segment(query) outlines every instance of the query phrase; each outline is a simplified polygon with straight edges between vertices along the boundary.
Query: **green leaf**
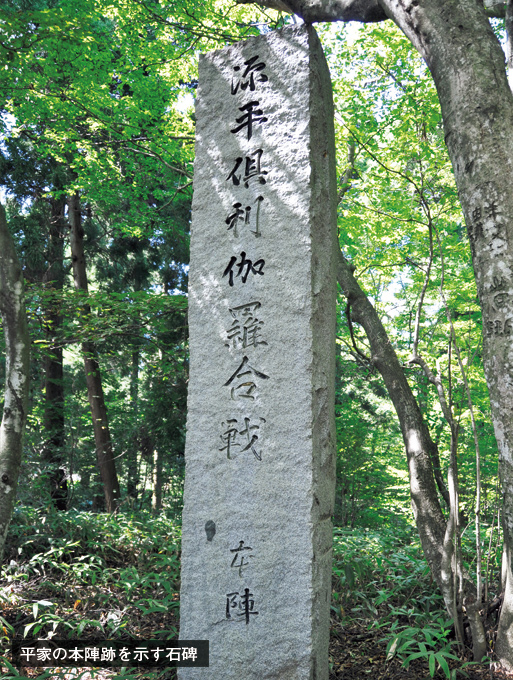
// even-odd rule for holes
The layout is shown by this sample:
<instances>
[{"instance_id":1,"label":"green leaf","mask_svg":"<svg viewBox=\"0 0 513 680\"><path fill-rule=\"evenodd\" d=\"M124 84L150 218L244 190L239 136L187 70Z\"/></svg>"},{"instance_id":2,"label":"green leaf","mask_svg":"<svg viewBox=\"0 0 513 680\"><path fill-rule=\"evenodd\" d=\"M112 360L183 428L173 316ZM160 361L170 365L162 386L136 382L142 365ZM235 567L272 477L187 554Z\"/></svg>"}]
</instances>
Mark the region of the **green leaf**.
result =
<instances>
[{"instance_id":1,"label":"green leaf","mask_svg":"<svg viewBox=\"0 0 513 680\"><path fill-rule=\"evenodd\" d=\"M398 652L402 652L409 647L417 643L416 642L415 640L408 640L401 645L398 651Z\"/></svg>"},{"instance_id":2,"label":"green leaf","mask_svg":"<svg viewBox=\"0 0 513 680\"><path fill-rule=\"evenodd\" d=\"M436 653L435 656L439 663L441 668L444 670L446 677L450 680L450 670L448 664L444 655L440 653Z\"/></svg>"},{"instance_id":3,"label":"green leaf","mask_svg":"<svg viewBox=\"0 0 513 680\"><path fill-rule=\"evenodd\" d=\"M436 670L436 659L434 654L430 654L429 657L429 668L430 676L433 678Z\"/></svg>"},{"instance_id":4,"label":"green leaf","mask_svg":"<svg viewBox=\"0 0 513 680\"><path fill-rule=\"evenodd\" d=\"M0 665L5 665L12 674L11 676L7 676L4 680L10 680L10 678L24 678L27 676L22 676L16 668L12 666L10 662L3 656L0 655Z\"/></svg>"},{"instance_id":5,"label":"green leaf","mask_svg":"<svg viewBox=\"0 0 513 680\"><path fill-rule=\"evenodd\" d=\"M421 651L420 652L416 652L411 654L405 659L404 663L405 663L407 662L408 666L410 662L419 658L426 658L428 655L428 653L424 651L425 652Z\"/></svg>"}]
</instances>

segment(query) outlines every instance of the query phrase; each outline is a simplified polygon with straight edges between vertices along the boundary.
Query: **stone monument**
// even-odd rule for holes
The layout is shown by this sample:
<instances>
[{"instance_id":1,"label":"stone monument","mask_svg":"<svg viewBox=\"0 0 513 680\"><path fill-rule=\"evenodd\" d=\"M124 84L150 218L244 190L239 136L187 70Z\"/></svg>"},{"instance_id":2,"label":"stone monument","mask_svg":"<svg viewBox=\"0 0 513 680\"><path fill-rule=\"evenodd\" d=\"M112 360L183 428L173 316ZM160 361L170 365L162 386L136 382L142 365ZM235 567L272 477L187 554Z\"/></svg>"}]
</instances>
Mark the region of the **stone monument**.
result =
<instances>
[{"instance_id":1,"label":"stone monument","mask_svg":"<svg viewBox=\"0 0 513 680\"><path fill-rule=\"evenodd\" d=\"M183 528L180 638L210 640L210 668L178 670L180 679L239 680L327 680L332 548L332 517L335 475L334 392L335 330L336 185L332 95L329 73L319 40L312 26L297 25L251 39L200 57L189 292L190 363Z\"/></svg>"}]
</instances>

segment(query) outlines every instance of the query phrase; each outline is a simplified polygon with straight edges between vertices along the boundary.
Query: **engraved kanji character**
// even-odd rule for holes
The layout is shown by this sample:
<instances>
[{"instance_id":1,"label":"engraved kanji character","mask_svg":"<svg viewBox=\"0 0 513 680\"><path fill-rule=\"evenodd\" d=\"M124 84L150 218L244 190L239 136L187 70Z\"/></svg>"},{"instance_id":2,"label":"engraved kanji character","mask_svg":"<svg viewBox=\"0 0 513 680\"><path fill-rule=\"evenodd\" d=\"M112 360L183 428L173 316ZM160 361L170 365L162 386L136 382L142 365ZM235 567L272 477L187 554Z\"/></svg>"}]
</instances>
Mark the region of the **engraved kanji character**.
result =
<instances>
[{"instance_id":1,"label":"engraved kanji character","mask_svg":"<svg viewBox=\"0 0 513 680\"><path fill-rule=\"evenodd\" d=\"M248 365L248 358L245 356L239 367L224 385L225 386L229 386L233 383L239 383L232 386L231 391L231 395L232 399L235 399L235 395L252 400L254 400L253 392L256 390L256 383L251 380L247 380L253 375L261 379L268 379L269 377Z\"/></svg>"},{"instance_id":2,"label":"engraved kanji character","mask_svg":"<svg viewBox=\"0 0 513 680\"><path fill-rule=\"evenodd\" d=\"M243 179L245 187L248 188L249 180L254 177L258 178L258 182L261 184L265 184L266 180L263 176L268 174L268 171L261 169L261 161L263 150L258 148L253 154L246 156L245 163L245 173Z\"/></svg>"},{"instance_id":3,"label":"engraved kanji character","mask_svg":"<svg viewBox=\"0 0 513 680\"><path fill-rule=\"evenodd\" d=\"M233 568L237 568L241 577L243 568L249 565L249 559L255 557L252 555L245 555L243 551L251 551L252 548L244 545L244 541L240 540L238 548L230 549L230 552L235 553L232 561L230 566Z\"/></svg>"},{"instance_id":4,"label":"engraved kanji character","mask_svg":"<svg viewBox=\"0 0 513 680\"><path fill-rule=\"evenodd\" d=\"M490 288L491 291L496 291L504 288L505 286L505 282L503 277L501 276L493 276L492 282L492 286Z\"/></svg>"},{"instance_id":5,"label":"engraved kanji character","mask_svg":"<svg viewBox=\"0 0 513 680\"><path fill-rule=\"evenodd\" d=\"M259 613L254 610L254 600L250 599L254 596L249 590L249 588L244 588L244 595L239 595L239 591L227 594L226 611L226 619L232 619L232 609L237 609L241 610L235 613L239 617L244 617L247 625L250 620L250 615L256 615Z\"/></svg>"},{"instance_id":6,"label":"engraved kanji character","mask_svg":"<svg viewBox=\"0 0 513 680\"><path fill-rule=\"evenodd\" d=\"M227 178L226 181L232 180L234 186L239 186L242 178L245 188L248 188L250 179L256 178L260 184L265 184L266 180L264 176L268 174L268 170L263 170L261 166L261 161L263 150L258 148L255 152L245 157L240 157L236 158L234 166ZM244 176L241 173L237 174L240 166L245 159Z\"/></svg>"},{"instance_id":7,"label":"engraved kanji character","mask_svg":"<svg viewBox=\"0 0 513 680\"><path fill-rule=\"evenodd\" d=\"M228 341L230 340L233 347L239 349L244 349L250 346L267 345L266 341L260 339L260 331L264 323L255 316L254 311L261 306L261 302L254 302L229 309L233 319L232 325L227 332ZM224 344L230 347L230 342Z\"/></svg>"},{"instance_id":8,"label":"engraved kanji character","mask_svg":"<svg viewBox=\"0 0 513 680\"><path fill-rule=\"evenodd\" d=\"M494 295L493 300L493 307L498 311L508 305L509 301L510 293L503 291L505 292L499 292Z\"/></svg>"},{"instance_id":9,"label":"engraved kanji character","mask_svg":"<svg viewBox=\"0 0 513 680\"><path fill-rule=\"evenodd\" d=\"M494 202L493 202L485 208L486 216L494 220L498 217L498 208L496 203Z\"/></svg>"},{"instance_id":10,"label":"engraved kanji character","mask_svg":"<svg viewBox=\"0 0 513 680\"><path fill-rule=\"evenodd\" d=\"M260 73L256 79L258 82L267 82L268 78L266 74L260 72L265 68L265 62L254 63L260 58L256 55L243 63L246 67L243 73L238 79L234 78L232 79L231 92L232 95L236 94L239 88L242 90L246 90L249 86L250 91L255 91L255 73ZM241 70L241 66L235 66L233 70L238 74Z\"/></svg>"},{"instance_id":11,"label":"engraved kanji character","mask_svg":"<svg viewBox=\"0 0 513 680\"><path fill-rule=\"evenodd\" d=\"M241 279L243 284L245 283L248 277L249 273L263 275L264 275L263 268L266 262L262 259L257 260L253 265L252 260L246 259L246 254L243 250L240 254L240 262L237 264L238 270L236 274L237 277L242 275ZM223 277L229 275L229 285L233 287L234 281L233 268L237 260L237 256L232 256L223 274ZM243 275L242 273L245 268L245 272Z\"/></svg>"},{"instance_id":12,"label":"engraved kanji character","mask_svg":"<svg viewBox=\"0 0 513 680\"><path fill-rule=\"evenodd\" d=\"M218 451L226 451L228 460L235 458L232 454L236 448L240 449L240 453L251 451L257 460L262 461L262 453L256 447L259 437L255 431L259 431L262 424L267 421L263 418L259 418L260 423L256 425L256 421L252 422L247 416L244 420L244 427L239 430L237 419L228 419L220 424L226 430L220 435L223 445ZM241 443L238 439L243 436L245 440Z\"/></svg>"},{"instance_id":13,"label":"engraved kanji character","mask_svg":"<svg viewBox=\"0 0 513 680\"><path fill-rule=\"evenodd\" d=\"M256 198L257 208L254 212L255 216L254 223L254 229L251 228L251 214L252 208L250 205L243 208L240 202L233 204L234 212L229 215L224 222L228 225L228 230L233 230L234 237L238 237L238 229L237 229L239 222L248 227L250 232L254 234L257 238L261 236L261 233L259 229L260 208L260 204L263 199L262 195Z\"/></svg>"},{"instance_id":14,"label":"engraved kanji character","mask_svg":"<svg viewBox=\"0 0 513 680\"><path fill-rule=\"evenodd\" d=\"M239 125L230 131L235 134L247 128L247 139L250 140L253 133L253 124L258 123L262 124L268 120L263 114L262 110L254 107L259 107L259 101L255 100L247 103L238 109L244 114L235 120Z\"/></svg>"}]
</instances>

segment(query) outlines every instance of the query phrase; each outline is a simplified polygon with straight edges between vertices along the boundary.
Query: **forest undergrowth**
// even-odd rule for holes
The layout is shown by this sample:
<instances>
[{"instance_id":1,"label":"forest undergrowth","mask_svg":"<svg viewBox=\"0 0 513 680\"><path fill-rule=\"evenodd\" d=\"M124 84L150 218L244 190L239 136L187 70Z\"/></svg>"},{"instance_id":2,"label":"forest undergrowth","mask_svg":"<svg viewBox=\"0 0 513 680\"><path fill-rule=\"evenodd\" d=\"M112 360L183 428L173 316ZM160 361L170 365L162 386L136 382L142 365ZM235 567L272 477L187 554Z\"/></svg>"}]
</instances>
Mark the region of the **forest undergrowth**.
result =
<instances>
[{"instance_id":1,"label":"forest undergrowth","mask_svg":"<svg viewBox=\"0 0 513 680\"><path fill-rule=\"evenodd\" d=\"M163 513L157 517L143 511L109 514L73 511L57 512L18 506L11 526L0 584L0 664L3 679L26 678L71 679L166 680L177 677L174 669L14 668L8 648L13 637L46 639L167 640L179 638L180 522ZM330 656L330 680L351 680L372 675L375 680L398 680L402 678L492 678L488 663L472 664L470 650L458 651L451 624L445 612L442 598L432 581L413 528L383 528L379 530L335 528ZM494 613L485 622L493 644Z\"/></svg>"}]
</instances>

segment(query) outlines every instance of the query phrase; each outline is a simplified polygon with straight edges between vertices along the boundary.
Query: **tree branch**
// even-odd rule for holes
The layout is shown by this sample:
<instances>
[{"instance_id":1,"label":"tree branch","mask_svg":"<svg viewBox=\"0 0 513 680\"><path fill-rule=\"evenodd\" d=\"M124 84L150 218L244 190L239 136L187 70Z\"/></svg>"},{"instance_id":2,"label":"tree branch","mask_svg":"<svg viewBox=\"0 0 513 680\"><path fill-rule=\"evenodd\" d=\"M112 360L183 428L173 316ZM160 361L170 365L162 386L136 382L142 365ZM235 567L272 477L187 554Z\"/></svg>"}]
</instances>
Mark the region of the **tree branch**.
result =
<instances>
[{"instance_id":1,"label":"tree branch","mask_svg":"<svg viewBox=\"0 0 513 680\"><path fill-rule=\"evenodd\" d=\"M261 7L298 15L308 23L330 21L358 21L366 23L380 22L389 19L379 0L236 0L236 4L255 4ZM482 0L488 18L505 18L505 4L503 0Z\"/></svg>"},{"instance_id":2,"label":"tree branch","mask_svg":"<svg viewBox=\"0 0 513 680\"><path fill-rule=\"evenodd\" d=\"M303 18L306 23L329 21L346 21L377 22L386 20L388 17L377 0L319 0L315 1L309 0L236 0L237 4L256 4L260 6L297 15Z\"/></svg>"}]
</instances>

